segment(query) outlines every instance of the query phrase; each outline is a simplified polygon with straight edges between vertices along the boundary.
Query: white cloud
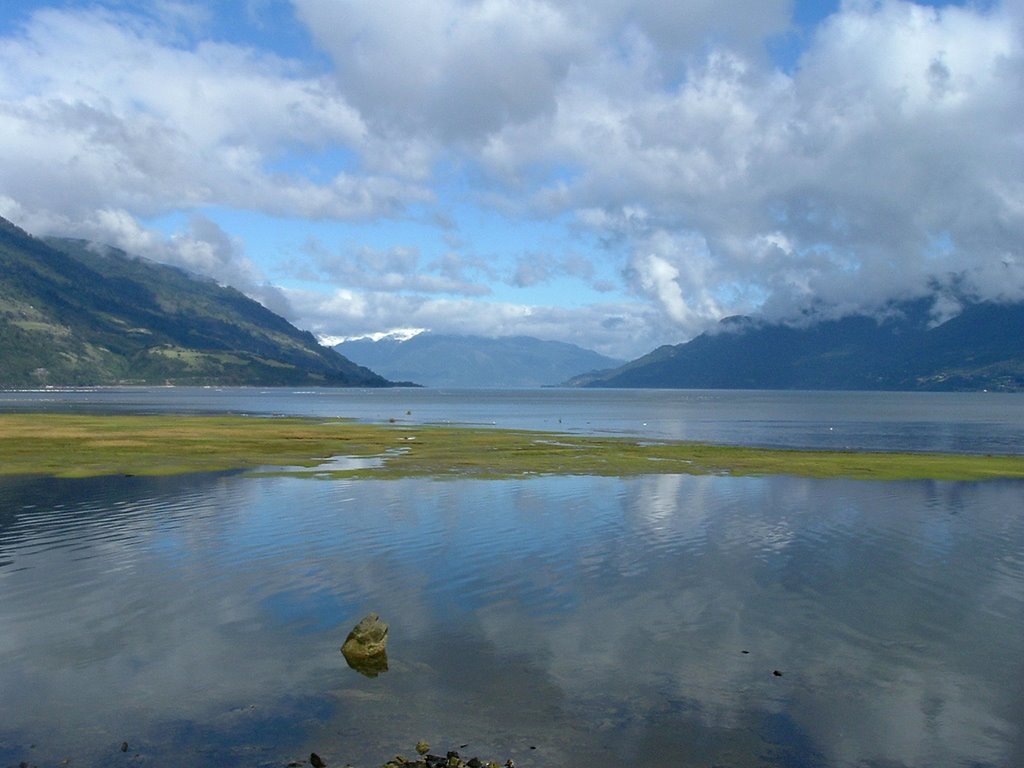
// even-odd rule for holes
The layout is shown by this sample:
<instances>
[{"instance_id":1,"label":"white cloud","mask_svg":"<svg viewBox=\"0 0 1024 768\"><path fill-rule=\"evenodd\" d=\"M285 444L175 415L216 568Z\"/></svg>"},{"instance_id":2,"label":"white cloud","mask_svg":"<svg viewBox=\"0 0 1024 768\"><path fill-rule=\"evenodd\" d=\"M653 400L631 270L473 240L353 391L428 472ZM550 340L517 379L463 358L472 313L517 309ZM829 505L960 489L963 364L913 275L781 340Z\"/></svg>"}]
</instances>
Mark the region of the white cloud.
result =
<instances>
[{"instance_id":1,"label":"white cloud","mask_svg":"<svg viewBox=\"0 0 1024 768\"><path fill-rule=\"evenodd\" d=\"M438 0L428 3L405 0L382 0L370 4L356 0L294 0L298 12L320 44L330 53L336 65L338 86L381 130L432 136L440 140L471 138L554 109L556 88L580 48L580 36L564 12L552 4L535 0L478 0Z\"/></svg>"},{"instance_id":2,"label":"white cloud","mask_svg":"<svg viewBox=\"0 0 1024 768\"><path fill-rule=\"evenodd\" d=\"M430 192L405 179L340 172L324 184L271 168L297 150L313 150L327 146L360 147L367 133L360 116L325 79L302 75L294 63L233 46L202 41L184 46L167 39L167 30L133 16L98 9L78 12L38 11L23 36L0 42L0 162L8 172L6 191L26 208L58 208L71 218L85 219L91 211L114 206L141 215L207 205L235 206L284 215L343 219L392 214L410 202L430 199Z\"/></svg>"},{"instance_id":3,"label":"white cloud","mask_svg":"<svg viewBox=\"0 0 1024 768\"><path fill-rule=\"evenodd\" d=\"M559 93L559 108L551 115L508 127L490 138L481 156L498 178L511 178L530 165L573 168L570 178L558 173L533 198L539 212L579 211L578 220L629 253L643 253L652 228L674 237L694 231L706 241L708 252L693 280L710 296L738 295L736 305L705 300L693 311L685 297L693 259L686 249L662 253L635 273L647 275L641 286L683 330L699 319L713 321L717 313L748 309L757 296L775 315L793 314L812 301L867 309L887 299L922 293L956 275L961 287L986 297L1024 297L1024 273L1019 272L1024 157L1019 116L1024 110L1020 27L1004 11L949 7L939 10L893 0L879 3L848 3L819 30L792 76L763 66L754 57L721 47L692 62L678 88L652 87L653 58L638 45L631 59L614 53L574 71ZM946 238L953 246L939 255L930 247L936 238Z\"/></svg>"},{"instance_id":4,"label":"white cloud","mask_svg":"<svg viewBox=\"0 0 1024 768\"><path fill-rule=\"evenodd\" d=\"M643 304L611 303L574 308L529 305L461 298L434 297L417 294L339 289L329 293L288 288L285 293L296 317L319 337L351 337L366 336L398 328L418 327L448 333L489 336L525 335L577 344L614 357L627 358L638 348L646 350L673 340L672 332L658 326L656 310Z\"/></svg>"},{"instance_id":5,"label":"white cloud","mask_svg":"<svg viewBox=\"0 0 1024 768\"><path fill-rule=\"evenodd\" d=\"M250 210L266 217L367 223L381 233L399 219L445 220L449 254L412 236L349 238L345 251L306 262L308 276L369 294L410 293L403 301L434 307L432 296L484 297L495 283L514 285L535 313L499 322L491 304L462 309L490 327L537 328L549 298L535 299L535 289L566 275L638 298L565 316L597 344L642 352L647 339L680 341L730 314L758 311L785 318L811 305L846 312L939 288L990 298L1024 298L1024 31L1020 3L932 7L899 0L849 1L805 36L802 57L782 68L771 63L766 44L791 31L786 0L698 0L682 5L644 0L441 0L433 3L294 0L294 11L327 58L286 59L261 49L211 39L215 7L177 1L141 9L121 2L37 11L0 43L0 212L36 233L85 234L215 270L219 279L245 279L253 295L266 281L245 254L246 232L230 231L226 250L194 227L165 243L141 222L172 212L200 213L226 231L217 209ZM559 238L536 239L516 228L519 217L571 222ZM383 302L373 332L404 325L408 304ZM497 210L506 223L483 236L466 223ZM249 11L262 19L268 7L255 1ZM296 244L292 268L304 259Z\"/></svg>"}]
</instances>

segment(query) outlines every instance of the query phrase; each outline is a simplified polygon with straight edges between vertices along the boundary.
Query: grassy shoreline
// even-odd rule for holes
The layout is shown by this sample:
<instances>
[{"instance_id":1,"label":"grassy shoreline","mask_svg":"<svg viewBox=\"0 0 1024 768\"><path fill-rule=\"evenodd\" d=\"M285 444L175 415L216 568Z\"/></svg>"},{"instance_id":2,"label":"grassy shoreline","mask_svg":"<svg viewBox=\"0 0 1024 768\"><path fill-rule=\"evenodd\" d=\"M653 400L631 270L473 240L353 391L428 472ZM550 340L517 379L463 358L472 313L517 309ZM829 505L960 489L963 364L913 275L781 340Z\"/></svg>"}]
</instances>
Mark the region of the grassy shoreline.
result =
<instances>
[{"instance_id":1,"label":"grassy shoreline","mask_svg":"<svg viewBox=\"0 0 1024 768\"><path fill-rule=\"evenodd\" d=\"M854 452L750 448L628 438L593 437L518 430L420 425L366 424L340 420L209 415L97 415L38 413L0 414L0 475L37 475L61 477L87 477L119 474L164 475L232 470L254 470L328 478L472 477L503 478L536 475L590 475L619 476L658 474L790 475L816 478L974 480L1024 478L1024 456ZM324 462L337 457L383 457L371 465L348 469Z\"/></svg>"}]
</instances>

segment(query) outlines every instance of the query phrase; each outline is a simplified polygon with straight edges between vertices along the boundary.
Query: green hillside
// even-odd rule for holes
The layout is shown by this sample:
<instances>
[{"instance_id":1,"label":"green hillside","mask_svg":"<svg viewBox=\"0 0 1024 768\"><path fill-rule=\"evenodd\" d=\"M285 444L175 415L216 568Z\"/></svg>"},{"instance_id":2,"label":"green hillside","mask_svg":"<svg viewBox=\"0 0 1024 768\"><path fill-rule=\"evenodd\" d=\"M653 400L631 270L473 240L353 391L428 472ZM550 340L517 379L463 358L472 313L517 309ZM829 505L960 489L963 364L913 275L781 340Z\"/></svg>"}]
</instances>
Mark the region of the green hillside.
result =
<instances>
[{"instance_id":1,"label":"green hillside","mask_svg":"<svg viewBox=\"0 0 1024 768\"><path fill-rule=\"evenodd\" d=\"M387 386L390 382L317 343L315 338L234 289L110 248L98 248L83 240L37 239L0 217L0 388L58 385L161 384Z\"/></svg>"},{"instance_id":2,"label":"green hillside","mask_svg":"<svg viewBox=\"0 0 1024 768\"><path fill-rule=\"evenodd\" d=\"M750 318L729 318L715 331L701 335L684 344L664 346L619 368L575 377L569 385L596 387L769 389L972 391L1024 391L1024 303L965 303L960 314L936 326L930 320L930 299L895 303L881 319L860 315L823 321L800 327L760 322Z\"/></svg>"}]
</instances>

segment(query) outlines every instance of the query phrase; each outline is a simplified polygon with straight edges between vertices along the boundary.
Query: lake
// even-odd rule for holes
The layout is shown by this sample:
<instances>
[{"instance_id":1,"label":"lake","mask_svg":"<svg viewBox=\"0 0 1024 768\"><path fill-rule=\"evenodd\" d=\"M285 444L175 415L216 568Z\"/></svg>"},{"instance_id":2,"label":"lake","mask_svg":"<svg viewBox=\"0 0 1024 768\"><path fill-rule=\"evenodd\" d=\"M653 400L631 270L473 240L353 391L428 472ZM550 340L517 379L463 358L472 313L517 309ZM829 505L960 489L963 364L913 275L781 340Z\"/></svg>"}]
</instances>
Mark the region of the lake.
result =
<instances>
[{"instance_id":1,"label":"lake","mask_svg":"<svg viewBox=\"0 0 1024 768\"><path fill-rule=\"evenodd\" d=\"M435 423L558 431L581 434L630 435L653 438L774 447L1024 454L1024 395L1011 393L931 393L693 390L591 390L567 389L478 390L422 389L286 389L127 387L72 390L0 391L0 411L29 410L112 412L209 412L338 417L374 422Z\"/></svg>"},{"instance_id":2,"label":"lake","mask_svg":"<svg viewBox=\"0 0 1024 768\"><path fill-rule=\"evenodd\" d=\"M172 478L3 479L0 490L0 764L285 766L316 751L332 766L377 766L424 738L436 749L530 766L1024 766L1024 482L949 483L670 476L626 478L551 477L508 481L325 481L225 473ZM788 446L1024 453L1024 399L1010 395L932 395L869 393L333 391L113 389L72 392L0 393L0 409L289 413L377 420L434 421ZM372 610L389 623L389 670L371 679L349 668L338 649L355 622Z\"/></svg>"}]
</instances>

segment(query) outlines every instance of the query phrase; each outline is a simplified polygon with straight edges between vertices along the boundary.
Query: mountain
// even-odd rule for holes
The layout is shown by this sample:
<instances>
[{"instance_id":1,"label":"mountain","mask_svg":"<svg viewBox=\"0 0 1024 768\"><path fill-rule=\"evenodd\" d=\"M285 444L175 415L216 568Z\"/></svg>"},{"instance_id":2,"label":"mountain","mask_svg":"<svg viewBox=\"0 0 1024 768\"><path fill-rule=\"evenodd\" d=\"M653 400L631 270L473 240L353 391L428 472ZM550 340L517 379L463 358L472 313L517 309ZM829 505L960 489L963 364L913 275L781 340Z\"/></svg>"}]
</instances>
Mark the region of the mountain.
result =
<instances>
[{"instance_id":1,"label":"mountain","mask_svg":"<svg viewBox=\"0 0 1024 768\"><path fill-rule=\"evenodd\" d=\"M386 337L379 340L361 339L342 342L333 348L340 353L391 378L414 380L426 386L443 387L519 388L552 385L582 371L610 368L620 362L569 343L541 340L525 336L492 338L467 335L449 335L424 332L406 339Z\"/></svg>"},{"instance_id":2,"label":"mountain","mask_svg":"<svg viewBox=\"0 0 1024 768\"><path fill-rule=\"evenodd\" d=\"M46 385L163 384L388 386L389 381L319 344L312 334L298 330L284 319L235 290L183 271L80 240L37 239L0 217L0 387L33 387Z\"/></svg>"},{"instance_id":3,"label":"mountain","mask_svg":"<svg viewBox=\"0 0 1024 768\"><path fill-rule=\"evenodd\" d=\"M576 377L566 383L571 386L608 387L892 390L932 390L936 391L987 390L1024 391L1024 304L977 303L965 305L960 314L935 327L930 322L930 298L892 305L880 319L862 315L818 322L805 327L765 323L749 318L728 318L718 328L679 345L662 347L617 369Z\"/></svg>"}]
</instances>

